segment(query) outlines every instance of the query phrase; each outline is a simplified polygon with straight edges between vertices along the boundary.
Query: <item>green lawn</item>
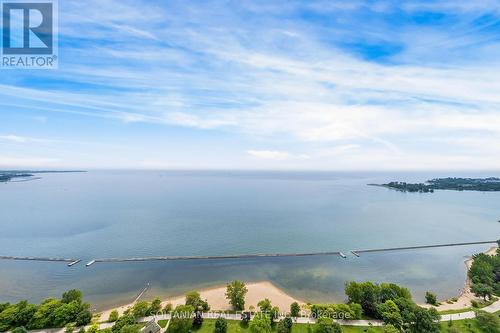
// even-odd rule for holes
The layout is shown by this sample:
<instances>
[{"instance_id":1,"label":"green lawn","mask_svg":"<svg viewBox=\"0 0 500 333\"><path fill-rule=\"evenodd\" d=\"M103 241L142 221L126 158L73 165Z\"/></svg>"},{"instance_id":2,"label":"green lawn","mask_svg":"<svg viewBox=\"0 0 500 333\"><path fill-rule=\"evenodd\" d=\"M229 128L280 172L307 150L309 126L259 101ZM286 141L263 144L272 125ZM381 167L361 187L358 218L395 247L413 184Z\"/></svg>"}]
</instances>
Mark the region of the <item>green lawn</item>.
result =
<instances>
[{"instance_id":1,"label":"green lawn","mask_svg":"<svg viewBox=\"0 0 500 333\"><path fill-rule=\"evenodd\" d=\"M450 329L454 329L458 331L458 332L469 333L482 333L482 330L477 326L477 322L475 320L465 319L466 320L462 320L452 321L452 326L449 326L449 322L442 322L441 324L440 331L444 333L449 333Z\"/></svg>"},{"instance_id":2,"label":"green lawn","mask_svg":"<svg viewBox=\"0 0 500 333\"><path fill-rule=\"evenodd\" d=\"M250 333L248 327L243 327L240 323L242 322L236 321L228 320L228 333ZM193 333L214 333L215 319L205 319L202 326L199 330L193 330ZM363 333L367 331L369 327L343 326L344 333ZM307 324L294 324L292 330L293 333L308 333ZM161 320L158 322L161 327L165 327L168 321L164 320ZM373 332L382 332L382 328L373 327ZM172 333L168 331L167 331L167 333Z\"/></svg>"},{"instance_id":3,"label":"green lawn","mask_svg":"<svg viewBox=\"0 0 500 333\"><path fill-rule=\"evenodd\" d=\"M482 333L475 320L465 319L465 320L452 321L452 326L449 326L449 322L442 322L440 326L440 331L443 333L449 333L451 328L461 333ZM370 327L348 326L343 326L343 333L366 333L370 328L370 332L377 333L383 333L383 327ZM241 322L237 321L227 320L228 328L228 333L250 333L248 327L240 326ZM193 333L213 333L214 331L215 319L205 319L202 326L199 330L193 330ZM307 324L293 324L292 333L308 333ZM158 322L161 327L165 327L167 323L165 319ZM167 333L171 333L173 332L167 331Z\"/></svg>"}]
</instances>

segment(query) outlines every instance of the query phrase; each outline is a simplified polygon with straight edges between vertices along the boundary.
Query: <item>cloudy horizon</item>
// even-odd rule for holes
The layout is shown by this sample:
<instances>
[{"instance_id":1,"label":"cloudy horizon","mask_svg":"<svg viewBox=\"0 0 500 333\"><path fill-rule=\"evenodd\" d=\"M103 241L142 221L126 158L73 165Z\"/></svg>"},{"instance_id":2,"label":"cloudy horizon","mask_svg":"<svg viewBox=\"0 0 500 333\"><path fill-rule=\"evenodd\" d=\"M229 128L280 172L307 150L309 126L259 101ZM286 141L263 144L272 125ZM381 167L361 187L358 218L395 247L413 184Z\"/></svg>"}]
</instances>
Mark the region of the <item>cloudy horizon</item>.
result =
<instances>
[{"instance_id":1,"label":"cloudy horizon","mask_svg":"<svg viewBox=\"0 0 500 333\"><path fill-rule=\"evenodd\" d=\"M283 1L202 2L201 1L59 1L59 68L55 70L0 69L0 168L159 169L276 169L311 170L500 170L500 3L496 1L471 2L467 1L348 1Z\"/></svg>"}]
</instances>

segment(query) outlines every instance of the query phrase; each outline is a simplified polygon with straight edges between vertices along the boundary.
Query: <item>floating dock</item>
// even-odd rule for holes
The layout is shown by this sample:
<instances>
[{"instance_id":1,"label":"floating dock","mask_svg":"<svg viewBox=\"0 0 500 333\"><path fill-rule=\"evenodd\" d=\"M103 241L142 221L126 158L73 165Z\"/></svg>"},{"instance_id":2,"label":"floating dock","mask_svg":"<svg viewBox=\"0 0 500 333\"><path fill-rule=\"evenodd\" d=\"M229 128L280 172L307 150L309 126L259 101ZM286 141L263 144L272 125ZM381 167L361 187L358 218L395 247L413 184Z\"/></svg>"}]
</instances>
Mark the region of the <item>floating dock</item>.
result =
<instances>
[{"instance_id":1,"label":"floating dock","mask_svg":"<svg viewBox=\"0 0 500 333\"><path fill-rule=\"evenodd\" d=\"M76 259L78 260L75 260L67 264L69 265L66 266L70 267L75 265L79 263L80 262L82 261L80 259Z\"/></svg>"}]
</instances>

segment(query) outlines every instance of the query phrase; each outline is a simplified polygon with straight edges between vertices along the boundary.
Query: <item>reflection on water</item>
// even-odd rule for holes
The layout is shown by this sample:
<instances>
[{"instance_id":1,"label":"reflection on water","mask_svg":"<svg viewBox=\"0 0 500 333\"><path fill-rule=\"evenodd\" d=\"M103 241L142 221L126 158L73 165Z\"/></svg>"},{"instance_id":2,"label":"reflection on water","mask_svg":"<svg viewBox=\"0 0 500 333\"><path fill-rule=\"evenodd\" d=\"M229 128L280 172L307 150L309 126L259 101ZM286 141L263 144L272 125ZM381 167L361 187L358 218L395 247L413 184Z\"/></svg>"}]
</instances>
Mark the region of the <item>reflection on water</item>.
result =
<instances>
[{"instance_id":1,"label":"reflection on water","mask_svg":"<svg viewBox=\"0 0 500 333\"><path fill-rule=\"evenodd\" d=\"M392 281L408 286L420 301L428 288L443 298L454 296L463 285L465 277L464 256L486 249L486 245L366 254L358 258L343 259L337 256L290 258L268 258L233 260L97 264L85 269L84 263L93 258L182 255L211 255L253 253L339 251L346 253L351 249L389 247L487 240L500 237L499 210L500 193L437 191L432 194L404 193L365 184L396 180L418 181L455 174L355 173L302 172L162 172L101 171L75 174L44 174L42 179L31 182L3 184L0 188L0 255L80 257L84 262L72 268L56 263L14 262L0 261L0 301L15 301L26 298L36 301L49 296L57 296L65 289L80 288L98 307L131 301L148 281L153 285L146 297L175 295L190 289L223 284L232 279L251 281L269 280L293 295L307 301L343 301L343 284L348 280ZM480 177L499 174L457 174L457 176Z\"/></svg>"},{"instance_id":2,"label":"reflection on water","mask_svg":"<svg viewBox=\"0 0 500 333\"><path fill-rule=\"evenodd\" d=\"M363 254L360 258L350 256L346 260L336 256L268 258L233 260L116 263L96 264L87 269L82 265L68 269L64 264L54 263L2 262L1 293L8 295L6 300L15 300L30 295L30 299L35 301L50 296L56 296L69 288L78 288L83 290L87 298L99 308L130 302L147 283L151 283L151 287L144 297L149 298L179 295L189 290L220 285L234 279L249 281L269 280L292 295L302 300L311 302L344 300L343 286L346 280L370 280L380 282L395 282L409 287L417 300L422 301L426 290L436 291L441 299L456 296L464 285L465 277L465 256L475 252L484 251L486 246L464 246L464 247Z\"/></svg>"}]
</instances>

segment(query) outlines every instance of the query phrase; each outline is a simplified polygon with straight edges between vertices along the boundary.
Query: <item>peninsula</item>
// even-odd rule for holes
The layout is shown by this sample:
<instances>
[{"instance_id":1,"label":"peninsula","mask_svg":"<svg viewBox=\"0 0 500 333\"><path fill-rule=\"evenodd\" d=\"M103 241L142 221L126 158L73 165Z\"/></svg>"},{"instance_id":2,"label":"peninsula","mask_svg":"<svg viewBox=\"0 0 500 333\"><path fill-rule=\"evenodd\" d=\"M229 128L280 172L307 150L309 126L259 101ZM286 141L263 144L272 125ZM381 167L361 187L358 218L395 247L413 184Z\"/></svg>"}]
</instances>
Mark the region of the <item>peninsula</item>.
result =
<instances>
[{"instance_id":1,"label":"peninsula","mask_svg":"<svg viewBox=\"0 0 500 333\"><path fill-rule=\"evenodd\" d=\"M433 193L436 190L476 191L500 191L500 178L491 177L487 178L461 178L450 177L446 178L437 178L429 180L424 183L409 183L397 181L393 181L385 184L368 184L375 186L381 186L405 192Z\"/></svg>"},{"instance_id":2,"label":"peninsula","mask_svg":"<svg viewBox=\"0 0 500 333\"><path fill-rule=\"evenodd\" d=\"M37 171L23 170L0 170L0 182L7 182L12 181L16 179L23 180L28 180L39 179L35 178L35 174L52 173L65 173L82 172L86 171L74 170L64 170L60 171L44 170Z\"/></svg>"}]
</instances>

